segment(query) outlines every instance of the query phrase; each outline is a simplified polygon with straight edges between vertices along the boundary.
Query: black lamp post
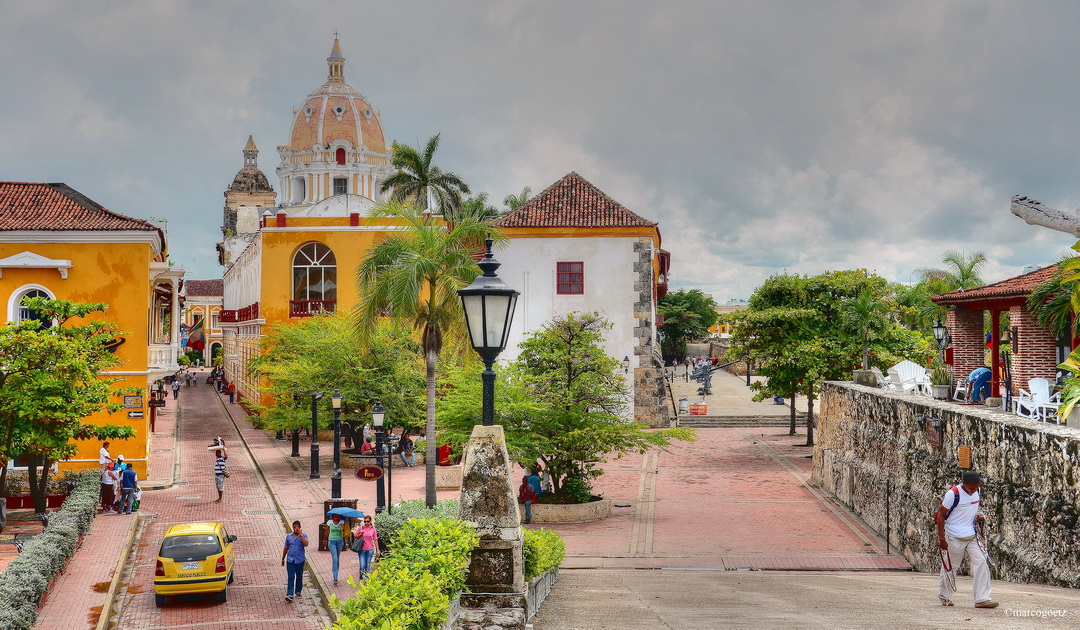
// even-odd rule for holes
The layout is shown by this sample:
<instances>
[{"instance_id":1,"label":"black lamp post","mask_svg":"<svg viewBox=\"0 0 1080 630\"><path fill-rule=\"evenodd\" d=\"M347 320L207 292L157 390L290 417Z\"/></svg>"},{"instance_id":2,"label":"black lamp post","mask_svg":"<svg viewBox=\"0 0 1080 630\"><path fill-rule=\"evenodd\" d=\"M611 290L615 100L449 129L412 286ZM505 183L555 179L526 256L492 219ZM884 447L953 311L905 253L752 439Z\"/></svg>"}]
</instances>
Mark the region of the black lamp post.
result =
<instances>
[{"instance_id":1,"label":"black lamp post","mask_svg":"<svg viewBox=\"0 0 1080 630\"><path fill-rule=\"evenodd\" d=\"M941 361L944 361L944 353L945 349L951 342L947 326L943 325L940 320L940 318L938 318L936 323L932 326L932 330L934 337L938 344L939 348L939 357Z\"/></svg>"},{"instance_id":2,"label":"black lamp post","mask_svg":"<svg viewBox=\"0 0 1080 630\"><path fill-rule=\"evenodd\" d=\"M334 416L334 446L333 450L334 464L331 480L331 499L337 499L341 498L341 480L340 457L340 440L341 426L340 417L341 413L342 397L339 390L335 389L331 397Z\"/></svg>"},{"instance_id":3,"label":"black lamp post","mask_svg":"<svg viewBox=\"0 0 1080 630\"><path fill-rule=\"evenodd\" d=\"M383 434L384 410L380 402L376 402L372 410L372 419L376 434L376 451L378 466L382 469L384 464L383 443ZM383 474L377 481L376 513L382 513L385 509L385 488L384 484L385 476L385 468Z\"/></svg>"},{"instance_id":4,"label":"black lamp post","mask_svg":"<svg viewBox=\"0 0 1080 630\"><path fill-rule=\"evenodd\" d=\"M317 401L323 397L324 392L312 392L311 399L311 415L312 419L310 452L311 464L310 479L320 479L319 458L320 447L317 440L318 423L317 416Z\"/></svg>"},{"instance_id":5,"label":"black lamp post","mask_svg":"<svg viewBox=\"0 0 1080 630\"><path fill-rule=\"evenodd\" d=\"M485 369L482 374L483 384L483 426L494 425L494 391L495 373L492 367L497 357L505 347L519 292L506 286L495 273L500 264L492 255L493 238L485 239L486 253L478 265L483 272L467 287L458 291L462 302L472 344L485 364Z\"/></svg>"}]
</instances>

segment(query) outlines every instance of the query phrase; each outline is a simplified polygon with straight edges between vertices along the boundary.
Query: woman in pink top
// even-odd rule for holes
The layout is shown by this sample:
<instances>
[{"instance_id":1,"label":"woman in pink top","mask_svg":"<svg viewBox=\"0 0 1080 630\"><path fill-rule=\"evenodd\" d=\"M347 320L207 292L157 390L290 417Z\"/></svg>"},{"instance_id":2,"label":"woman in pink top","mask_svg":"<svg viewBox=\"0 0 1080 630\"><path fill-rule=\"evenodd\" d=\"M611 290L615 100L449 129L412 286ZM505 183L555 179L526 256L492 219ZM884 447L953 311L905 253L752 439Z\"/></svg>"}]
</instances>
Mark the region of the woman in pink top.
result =
<instances>
[{"instance_id":1,"label":"woman in pink top","mask_svg":"<svg viewBox=\"0 0 1080 630\"><path fill-rule=\"evenodd\" d=\"M362 525L357 526L353 532L354 539L358 538L363 540L361 551L358 552L359 560L359 576L362 582L366 580L371 571L371 564L373 556L377 559L380 555L378 548L378 541L377 532L374 526L372 517L368 515L364 517Z\"/></svg>"}]
</instances>

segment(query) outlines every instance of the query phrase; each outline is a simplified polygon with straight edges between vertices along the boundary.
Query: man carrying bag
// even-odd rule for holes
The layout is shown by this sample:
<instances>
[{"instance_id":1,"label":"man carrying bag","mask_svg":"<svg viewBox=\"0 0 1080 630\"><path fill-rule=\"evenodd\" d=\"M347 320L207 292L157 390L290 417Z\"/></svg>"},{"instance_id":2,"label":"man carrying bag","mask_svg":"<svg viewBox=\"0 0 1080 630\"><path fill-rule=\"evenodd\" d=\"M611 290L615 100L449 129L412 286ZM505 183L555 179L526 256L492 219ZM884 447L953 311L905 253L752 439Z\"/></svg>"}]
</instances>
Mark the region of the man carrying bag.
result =
<instances>
[{"instance_id":1,"label":"man carrying bag","mask_svg":"<svg viewBox=\"0 0 1080 630\"><path fill-rule=\"evenodd\" d=\"M962 483L946 492L936 513L935 520L940 552L942 556L942 566L939 582L939 599L943 606L953 606L953 597L956 591L954 570L959 567L966 552L971 565L975 608L996 608L999 603L991 599L989 564L977 541L975 522L985 520L979 512L981 477L977 472L968 471L963 474Z\"/></svg>"}]
</instances>

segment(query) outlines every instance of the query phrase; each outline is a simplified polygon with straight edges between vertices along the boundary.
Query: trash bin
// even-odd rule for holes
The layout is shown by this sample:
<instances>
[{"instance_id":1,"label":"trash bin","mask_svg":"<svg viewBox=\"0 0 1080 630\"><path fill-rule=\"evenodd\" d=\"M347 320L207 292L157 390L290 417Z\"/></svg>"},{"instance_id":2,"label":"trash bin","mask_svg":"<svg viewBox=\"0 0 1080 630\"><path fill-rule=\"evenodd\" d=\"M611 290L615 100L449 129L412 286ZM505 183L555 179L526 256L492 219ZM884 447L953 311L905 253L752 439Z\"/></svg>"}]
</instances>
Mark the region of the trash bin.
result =
<instances>
[{"instance_id":1,"label":"trash bin","mask_svg":"<svg viewBox=\"0 0 1080 630\"><path fill-rule=\"evenodd\" d=\"M328 528L325 522L330 518L325 514L330 510L339 507L347 507L357 509L358 499L331 499L324 501L324 506L322 518L319 522L318 551L328 551ZM355 519L344 519L349 525L350 532L354 524Z\"/></svg>"},{"instance_id":2,"label":"trash bin","mask_svg":"<svg viewBox=\"0 0 1080 630\"><path fill-rule=\"evenodd\" d=\"M689 412L689 405L687 397L680 397L678 405L680 414Z\"/></svg>"}]
</instances>

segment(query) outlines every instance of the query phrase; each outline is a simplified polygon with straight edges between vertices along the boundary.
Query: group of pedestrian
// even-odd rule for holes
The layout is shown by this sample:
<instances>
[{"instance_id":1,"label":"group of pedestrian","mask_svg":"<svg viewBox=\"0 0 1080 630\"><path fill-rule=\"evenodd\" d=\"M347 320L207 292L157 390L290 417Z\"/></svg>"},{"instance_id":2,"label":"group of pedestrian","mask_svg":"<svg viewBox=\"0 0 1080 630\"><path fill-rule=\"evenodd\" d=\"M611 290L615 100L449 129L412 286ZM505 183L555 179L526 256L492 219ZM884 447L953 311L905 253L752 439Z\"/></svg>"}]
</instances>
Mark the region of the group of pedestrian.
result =
<instances>
[{"instance_id":1,"label":"group of pedestrian","mask_svg":"<svg viewBox=\"0 0 1080 630\"><path fill-rule=\"evenodd\" d=\"M293 521L292 532L285 537L282 559L282 564L287 570L286 601L292 601L301 596L303 587L302 574L309 540L299 521ZM367 580L372 571L372 563L381 556L376 528L370 515L365 515L360 523L351 531L353 542L351 549L357 553L359 565L358 578L363 582ZM339 514L333 514L326 523L328 548L331 554L331 566L334 586L338 586L339 580L340 555L344 547L347 524Z\"/></svg>"},{"instance_id":2,"label":"group of pedestrian","mask_svg":"<svg viewBox=\"0 0 1080 630\"><path fill-rule=\"evenodd\" d=\"M106 441L102 443L99 453L99 465L101 469L101 483L100 496L103 513L108 514L129 514L138 510L141 503L142 490L138 483L138 475L129 463L124 462L124 456L120 455L114 460L110 457L109 450L110 443Z\"/></svg>"}]
</instances>

